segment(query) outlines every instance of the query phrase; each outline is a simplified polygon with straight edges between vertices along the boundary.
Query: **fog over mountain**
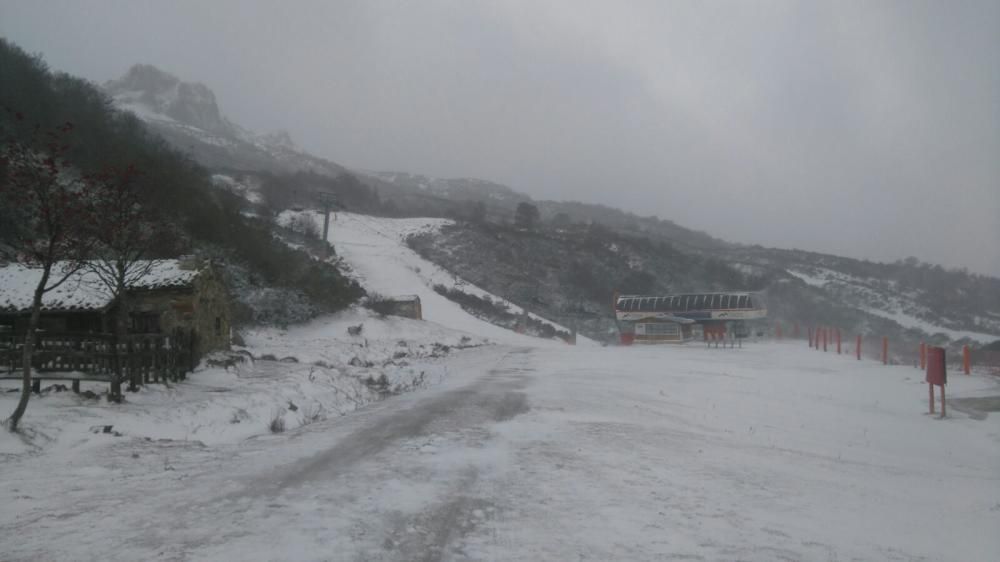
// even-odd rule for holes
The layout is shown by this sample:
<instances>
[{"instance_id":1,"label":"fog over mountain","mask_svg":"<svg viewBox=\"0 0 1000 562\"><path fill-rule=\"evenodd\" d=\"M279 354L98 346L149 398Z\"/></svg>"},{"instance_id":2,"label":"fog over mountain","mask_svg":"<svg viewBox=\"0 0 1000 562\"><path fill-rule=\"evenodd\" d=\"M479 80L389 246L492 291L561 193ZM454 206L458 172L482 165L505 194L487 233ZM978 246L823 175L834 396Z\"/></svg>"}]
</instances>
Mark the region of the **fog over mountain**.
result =
<instances>
[{"instance_id":1,"label":"fog over mountain","mask_svg":"<svg viewBox=\"0 0 1000 562\"><path fill-rule=\"evenodd\" d=\"M312 153L353 168L492 180L539 198L584 200L660 216L731 241L800 248L889 261L909 256L1000 276L1000 64L1000 4L989 2L931 3L914 2L733 4L528 2L480 3L298 2L291 6L234 2L32 3L0 1L0 34L44 56L51 66L101 83L121 77L136 62L148 63L209 87L218 97L199 105L224 107L225 117L256 131L288 130L295 142ZM232 125L216 112L188 117L205 120L207 130ZM198 99L206 93L194 87L177 94Z\"/></svg>"}]
</instances>

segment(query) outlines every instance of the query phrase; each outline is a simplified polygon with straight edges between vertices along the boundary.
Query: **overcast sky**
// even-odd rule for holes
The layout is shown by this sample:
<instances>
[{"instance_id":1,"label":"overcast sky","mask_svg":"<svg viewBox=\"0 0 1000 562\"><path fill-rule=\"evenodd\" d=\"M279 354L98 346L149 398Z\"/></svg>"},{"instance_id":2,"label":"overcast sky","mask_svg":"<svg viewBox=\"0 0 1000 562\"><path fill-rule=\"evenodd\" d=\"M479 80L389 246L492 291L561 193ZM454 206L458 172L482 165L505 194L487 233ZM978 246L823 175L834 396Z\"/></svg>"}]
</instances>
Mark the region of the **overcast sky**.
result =
<instances>
[{"instance_id":1,"label":"overcast sky","mask_svg":"<svg viewBox=\"0 0 1000 562\"><path fill-rule=\"evenodd\" d=\"M288 130L301 147L351 167L482 178L504 183L538 198L570 199L609 204L644 215L654 214L732 241L814 250L890 261L907 256L1000 276L1000 2L813 2L434 1L282 2L0 1L0 34L45 57L51 67L101 82L121 76L134 62L151 63L188 81L202 81L214 90L224 113L237 123L258 131Z\"/></svg>"}]
</instances>

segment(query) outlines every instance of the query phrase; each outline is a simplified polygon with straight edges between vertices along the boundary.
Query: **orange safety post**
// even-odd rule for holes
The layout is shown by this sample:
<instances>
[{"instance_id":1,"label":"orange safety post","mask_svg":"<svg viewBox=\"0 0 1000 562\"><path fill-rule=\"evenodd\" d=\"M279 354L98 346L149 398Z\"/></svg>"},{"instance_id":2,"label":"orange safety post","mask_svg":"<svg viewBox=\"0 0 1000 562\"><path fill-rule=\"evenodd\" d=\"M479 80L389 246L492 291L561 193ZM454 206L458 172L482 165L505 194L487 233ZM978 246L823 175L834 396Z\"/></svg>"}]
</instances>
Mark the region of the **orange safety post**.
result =
<instances>
[{"instance_id":1,"label":"orange safety post","mask_svg":"<svg viewBox=\"0 0 1000 562\"><path fill-rule=\"evenodd\" d=\"M919 347L919 365L921 370L926 369L926 343L922 342Z\"/></svg>"},{"instance_id":2,"label":"orange safety post","mask_svg":"<svg viewBox=\"0 0 1000 562\"><path fill-rule=\"evenodd\" d=\"M963 372L967 375L971 374L971 351L969 346L965 345L963 348Z\"/></svg>"},{"instance_id":3,"label":"orange safety post","mask_svg":"<svg viewBox=\"0 0 1000 562\"><path fill-rule=\"evenodd\" d=\"M828 329L824 327L822 331L823 335L823 351L825 352L827 351L828 337Z\"/></svg>"},{"instance_id":4,"label":"orange safety post","mask_svg":"<svg viewBox=\"0 0 1000 562\"><path fill-rule=\"evenodd\" d=\"M888 365L888 339L885 335L882 340L882 361L884 365Z\"/></svg>"},{"instance_id":5,"label":"orange safety post","mask_svg":"<svg viewBox=\"0 0 1000 562\"><path fill-rule=\"evenodd\" d=\"M839 329L839 327L836 331L837 354L840 355L842 351L841 346L842 342L841 341L841 333Z\"/></svg>"},{"instance_id":6,"label":"orange safety post","mask_svg":"<svg viewBox=\"0 0 1000 562\"><path fill-rule=\"evenodd\" d=\"M935 414L934 389L934 385L929 383L928 385L929 391L929 414Z\"/></svg>"},{"instance_id":7,"label":"orange safety post","mask_svg":"<svg viewBox=\"0 0 1000 562\"><path fill-rule=\"evenodd\" d=\"M808 335L808 339L809 347L812 348L813 346L813 332L812 328L807 328Z\"/></svg>"},{"instance_id":8,"label":"orange safety post","mask_svg":"<svg viewBox=\"0 0 1000 562\"><path fill-rule=\"evenodd\" d=\"M782 340L782 328L780 323L779 322L776 326L776 336L778 340Z\"/></svg>"},{"instance_id":9,"label":"orange safety post","mask_svg":"<svg viewBox=\"0 0 1000 562\"><path fill-rule=\"evenodd\" d=\"M929 387L929 409L931 414L934 414L934 393L933 388L936 384L941 387L941 418L946 417L946 410L945 387L947 380L947 370L946 351L943 347L929 346L927 349L927 366L925 379Z\"/></svg>"},{"instance_id":10,"label":"orange safety post","mask_svg":"<svg viewBox=\"0 0 1000 562\"><path fill-rule=\"evenodd\" d=\"M862 340L861 335L858 335L856 339L856 354L857 360L861 361L861 356Z\"/></svg>"},{"instance_id":11,"label":"orange safety post","mask_svg":"<svg viewBox=\"0 0 1000 562\"><path fill-rule=\"evenodd\" d=\"M797 322L795 322L793 328L793 338L797 339L800 335L799 326Z\"/></svg>"}]
</instances>

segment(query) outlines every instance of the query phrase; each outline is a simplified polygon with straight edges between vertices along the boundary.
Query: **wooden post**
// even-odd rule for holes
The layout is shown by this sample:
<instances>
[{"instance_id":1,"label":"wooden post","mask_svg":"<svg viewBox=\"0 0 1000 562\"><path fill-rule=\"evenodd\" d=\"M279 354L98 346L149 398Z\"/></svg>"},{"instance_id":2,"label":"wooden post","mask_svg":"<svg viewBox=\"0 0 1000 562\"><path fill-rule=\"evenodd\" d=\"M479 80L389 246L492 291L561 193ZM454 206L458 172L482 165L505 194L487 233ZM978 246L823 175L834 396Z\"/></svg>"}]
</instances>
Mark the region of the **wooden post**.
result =
<instances>
[{"instance_id":1,"label":"wooden post","mask_svg":"<svg viewBox=\"0 0 1000 562\"><path fill-rule=\"evenodd\" d=\"M935 411L934 398L934 393L933 391L934 385L928 382L929 394L929 413L934 415Z\"/></svg>"},{"instance_id":2,"label":"wooden post","mask_svg":"<svg viewBox=\"0 0 1000 562\"><path fill-rule=\"evenodd\" d=\"M921 342L919 348L919 367L922 371L926 369L926 343Z\"/></svg>"},{"instance_id":3,"label":"wooden post","mask_svg":"<svg viewBox=\"0 0 1000 562\"><path fill-rule=\"evenodd\" d=\"M75 393L79 394L80 390L80 380L78 379L74 379L71 384L72 386L72 391Z\"/></svg>"},{"instance_id":4,"label":"wooden post","mask_svg":"<svg viewBox=\"0 0 1000 562\"><path fill-rule=\"evenodd\" d=\"M128 390L134 392L138 390L139 383L138 385L139 370L135 362L136 351L133 336L126 336L126 349L127 359L125 362L125 378L127 378L129 382L129 386Z\"/></svg>"},{"instance_id":5,"label":"wooden post","mask_svg":"<svg viewBox=\"0 0 1000 562\"><path fill-rule=\"evenodd\" d=\"M888 365L888 339L885 335L882 340L882 361L884 365Z\"/></svg>"},{"instance_id":6,"label":"wooden post","mask_svg":"<svg viewBox=\"0 0 1000 562\"><path fill-rule=\"evenodd\" d=\"M963 372L967 375L971 374L971 351L969 346L965 345L963 348Z\"/></svg>"},{"instance_id":7,"label":"wooden post","mask_svg":"<svg viewBox=\"0 0 1000 562\"><path fill-rule=\"evenodd\" d=\"M154 370L153 374L155 382L160 382L163 375L163 359L162 355L163 351L163 337L161 336L156 339L154 354Z\"/></svg>"}]
</instances>

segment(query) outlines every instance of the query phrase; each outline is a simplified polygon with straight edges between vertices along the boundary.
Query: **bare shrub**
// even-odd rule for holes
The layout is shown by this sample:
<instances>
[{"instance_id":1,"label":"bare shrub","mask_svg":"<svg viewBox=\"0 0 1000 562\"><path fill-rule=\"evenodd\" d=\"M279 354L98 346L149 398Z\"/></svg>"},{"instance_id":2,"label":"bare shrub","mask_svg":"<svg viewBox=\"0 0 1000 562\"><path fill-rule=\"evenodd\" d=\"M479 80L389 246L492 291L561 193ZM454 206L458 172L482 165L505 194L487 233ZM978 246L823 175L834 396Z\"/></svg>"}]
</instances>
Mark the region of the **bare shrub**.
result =
<instances>
[{"instance_id":1,"label":"bare shrub","mask_svg":"<svg viewBox=\"0 0 1000 562\"><path fill-rule=\"evenodd\" d=\"M307 238L315 239L319 239L321 235L319 228L312 216L307 214L300 214L295 216L290 220L288 225L290 229L301 234Z\"/></svg>"},{"instance_id":2,"label":"bare shrub","mask_svg":"<svg viewBox=\"0 0 1000 562\"><path fill-rule=\"evenodd\" d=\"M371 292L366 299L364 306L369 309L384 317L385 316L393 314L395 311L395 302L389 298L377 293Z\"/></svg>"},{"instance_id":3,"label":"bare shrub","mask_svg":"<svg viewBox=\"0 0 1000 562\"><path fill-rule=\"evenodd\" d=\"M284 409L278 409L273 415L268 425L270 432L274 434L281 433L285 431Z\"/></svg>"}]
</instances>

